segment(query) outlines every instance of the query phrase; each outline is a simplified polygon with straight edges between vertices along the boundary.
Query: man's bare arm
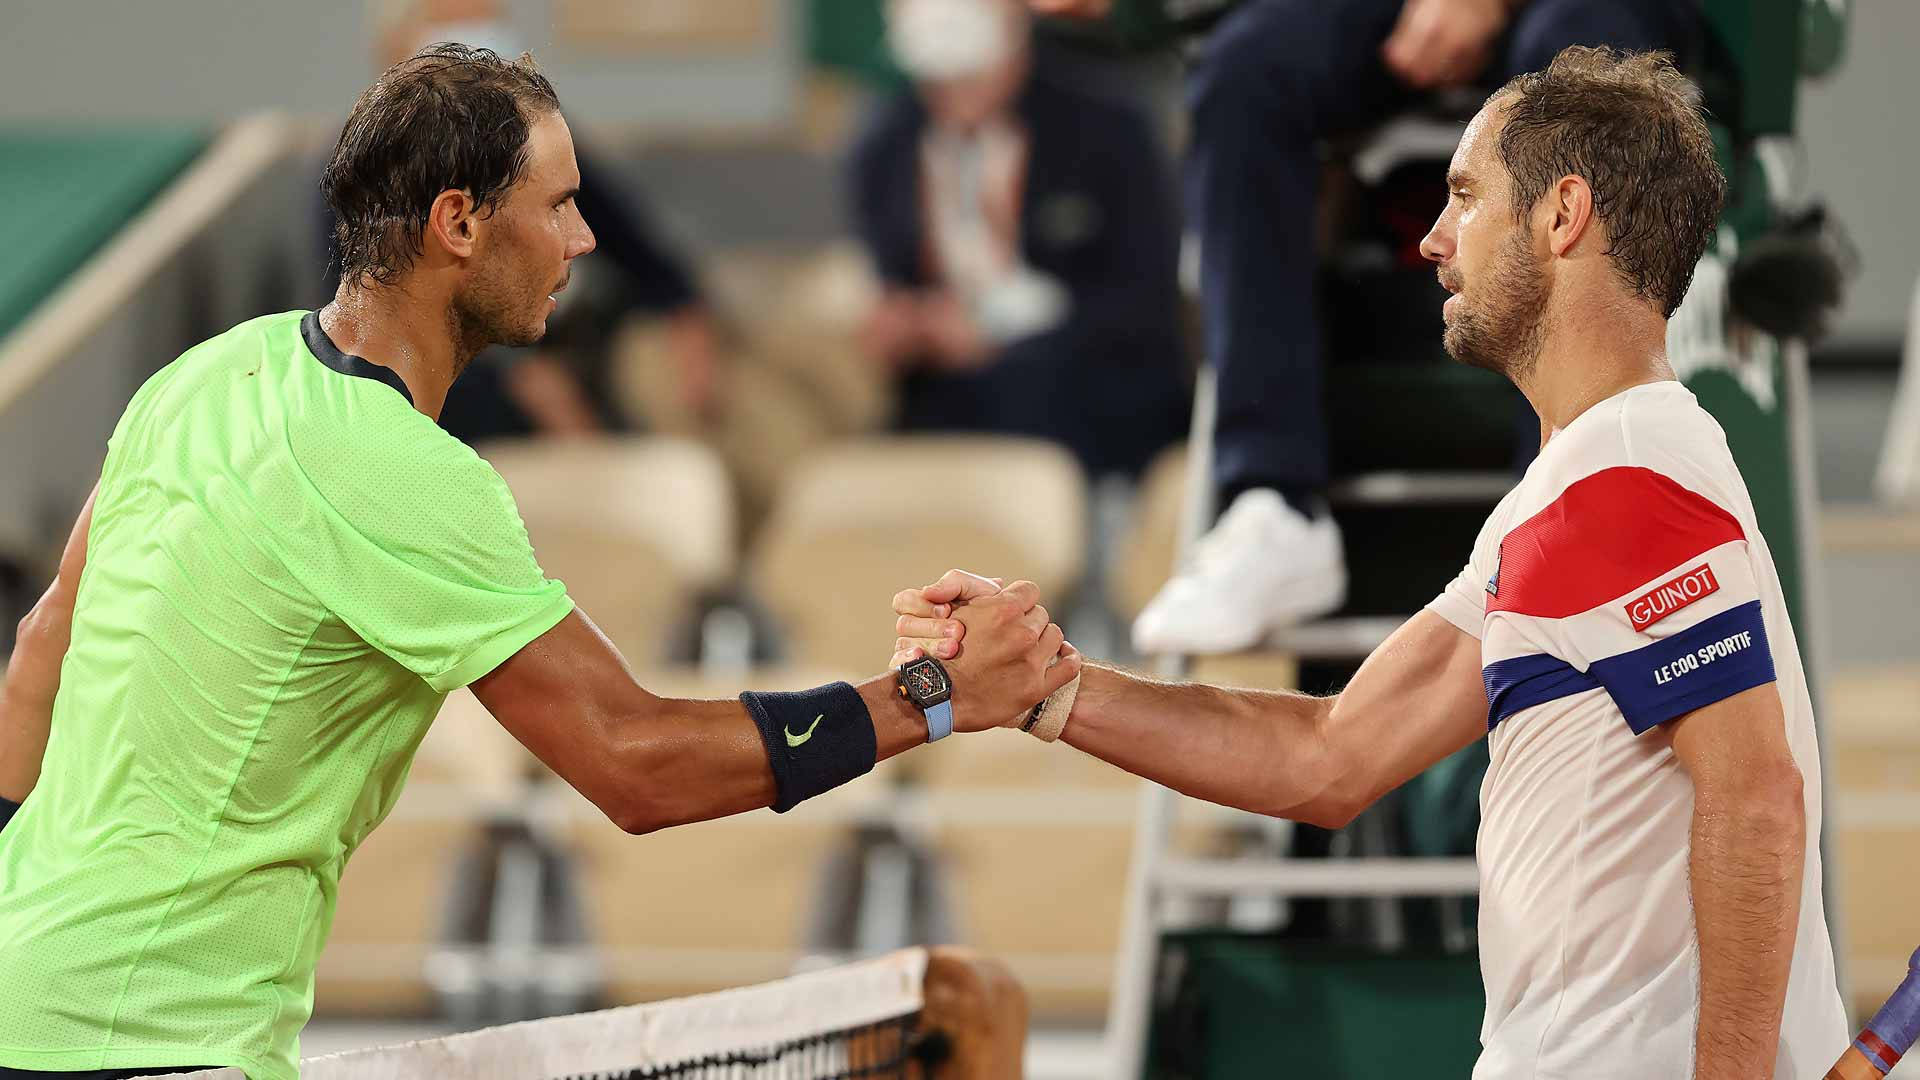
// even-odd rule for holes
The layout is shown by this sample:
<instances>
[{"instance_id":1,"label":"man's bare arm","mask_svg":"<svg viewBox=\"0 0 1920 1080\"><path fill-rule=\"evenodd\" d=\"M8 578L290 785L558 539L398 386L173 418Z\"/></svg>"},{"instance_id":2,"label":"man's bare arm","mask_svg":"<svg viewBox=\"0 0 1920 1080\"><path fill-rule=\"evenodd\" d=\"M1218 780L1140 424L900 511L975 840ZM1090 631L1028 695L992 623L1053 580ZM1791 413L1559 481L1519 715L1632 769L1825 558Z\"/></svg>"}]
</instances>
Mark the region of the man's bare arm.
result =
<instances>
[{"instance_id":1,"label":"man's bare arm","mask_svg":"<svg viewBox=\"0 0 1920 1080\"><path fill-rule=\"evenodd\" d=\"M1422 611L1377 648L1338 697L1320 698L1298 693L1239 690L1158 681L1089 663L1062 739L1128 771L1197 798L1332 828L1341 827L1382 795L1486 734L1479 642L1432 613Z\"/></svg>"},{"instance_id":2,"label":"man's bare arm","mask_svg":"<svg viewBox=\"0 0 1920 1080\"><path fill-rule=\"evenodd\" d=\"M509 732L624 829L635 834L771 806L778 795L765 744L745 706L737 700L679 700L657 697L641 687L617 650L583 613L576 611L471 686L476 696ZM951 665L956 726L987 726L974 717L1001 718L1032 706L1078 672L1078 659L1048 667L1061 645L1059 630L1030 599L1009 601L1019 612L982 607L972 619L978 654ZM899 696L892 673L863 681L856 688L872 719L880 761L926 740L925 716Z\"/></svg>"},{"instance_id":3,"label":"man's bare arm","mask_svg":"<svg viewBox=\"0 0 1920 1080\"><path fill-rule=\"evenodd\" d=\"M1673 749L1695 785L1689 859L1693 908L1700 958L1700 996L1695 1059L1697 1080L1752 1080L1772 1076L1799 916L1806 835L1803 778L1788 746L1778 687L1769 682L1689 714L1669 725Z\"/></svg>"},{"instance_id":4,"label":"man's bare arm","mask_svg":"<svg viewBox=\"0 0 1920 1080\"><path fill-rule=\"evenodd\" d=\"M1429 611L1421 611L1380 645L1338 697L1318 698L1298 693L1250 691L1154 680L1105 665L1087 664L1063 740L1119 767L1197 798L1328 827L1342 826L1380 796L1485 734L1486 706L1478 640ZM896 594L896 664L931 651L942 658L966 655L966 627L960 620L967 606L999 590L999 580L954 569L933 585Z\"/></svg>"},{"instance_id":5,"label":"man's bare arm","mask_svg":"<svg viewBox=\"0 0 1920 1080\"><path fill-rule=\"evenodd\" d=\"M97 488L86 500L66 544L55 579L19 626L0 702L0 798L21 803L36 785L50 732L53 704L59 688L61 667L70 642L73 616L80 579L86 557L87 539Z\"/></svg>"}]
</instances>

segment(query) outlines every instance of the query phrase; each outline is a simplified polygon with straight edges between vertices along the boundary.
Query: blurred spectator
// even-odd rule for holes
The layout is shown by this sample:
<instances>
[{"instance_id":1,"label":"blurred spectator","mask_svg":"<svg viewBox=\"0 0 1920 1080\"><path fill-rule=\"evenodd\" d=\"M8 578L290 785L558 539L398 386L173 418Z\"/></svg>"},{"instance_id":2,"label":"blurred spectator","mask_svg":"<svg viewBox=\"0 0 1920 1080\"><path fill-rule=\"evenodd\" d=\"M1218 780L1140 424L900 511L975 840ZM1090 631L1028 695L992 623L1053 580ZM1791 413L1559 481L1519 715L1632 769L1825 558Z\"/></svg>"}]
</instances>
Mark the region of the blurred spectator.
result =
<instances>
[{"instance_id":1,"label":"blurred spectator","mask_svg":"<svg viewBox=\"0 0 1920 1080\"><path fill-rule=\"evenodd\" d=\"M1171 22L1197 8L1213 25L1190 75L1191 141L1184 179L1188 222L1199 239L1200 289L1207 356L1217 375L1219 407L1213 454L1222 519L1195 548L1195 558L1150 604L1133 627L1135 647L1144 652L1230 651L1250 647L1278 626L1334 610L1343 603L1346 576L1340 535L1323 502L1329 476L1319 335L1315 319L1315 217L1324 138L1364 130L1448 88L1489 90L1516 74L1541 69L1565 46L1580 44L1686 51L1698 29L1698 0L1248 0L1238 3L1144 0L1165 6ZM1031 0L1035 8L1055 15L1101 15L1112 0Z\"/></svg>"},{"instance_id":2,"label":"blurred spectator","mask_svg":"<svg viewBox=\"0 0 1920 1080\"><path fill-rule=\"evenodd\" d=\"M465 441L534 434L568 436L631 428L635 422L618 407L612 387L610 342L622 319L641 313L666 319L666 340L677 370L681 404L696 415L711 416L718 407L719 334L685 261L655 234L638 192L607 170L578 130L573 131L581 182L577 205L596 238L596 251L580 259L543 342L527 349L494 348L483 353L450 392L440 420L445 429ZM523 51L497 0L399 0L377 38L376 61L383 70L431 42L450 41L487 48L509 58ZM326 283L329 294L337 287L332 219L322 204L319 210L323 241L329 254Z\"/></svg>"},{"instance_id":3,"label":"blurred spectator","mask_svg":"<svg viewBox=\"0 0 1920 1080\"><path fill-rule=\"evenodd\" d=\"M1015 0L895 0L889 7L890 43L915 86L886 102L851 152L853 216L884 289L864 333L869 352L899 375L899 425L905 429L976 431L1049 437L1069 447L1092 473L1137 472L1155 452L1180 437L1187 417L1187 370L1178 327L1177 226L1165 158L1138 110L1071 85L1034 63L1025 8Z\"/></svg>"}]
</instances>

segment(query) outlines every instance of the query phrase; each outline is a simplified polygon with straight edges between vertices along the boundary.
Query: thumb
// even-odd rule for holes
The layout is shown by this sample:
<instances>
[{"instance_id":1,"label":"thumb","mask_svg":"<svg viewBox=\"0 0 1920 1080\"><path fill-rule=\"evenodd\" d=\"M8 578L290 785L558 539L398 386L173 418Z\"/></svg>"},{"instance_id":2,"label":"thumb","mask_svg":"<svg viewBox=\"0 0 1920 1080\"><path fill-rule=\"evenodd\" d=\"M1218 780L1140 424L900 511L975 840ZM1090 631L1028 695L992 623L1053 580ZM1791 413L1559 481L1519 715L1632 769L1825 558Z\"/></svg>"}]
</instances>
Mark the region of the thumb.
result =
<instances>
[{"instance_id":1,"label":"thumb","mask_svg":"<svg viewBox=\"0 0 1920 1080\"><path fill-rule=\"evenodd\" d=\"M922 590L922 598L932 605L962 603L998 593L1005 583L1000 579L986 577L961 570L955 569L949 571L938 581Z\"/></svg>"},{"instance_id":2,"label":"thumb","mask_svg":"<svg viewBox=\"0 0 1920 1080\"><path fill-rule=\"evenodd\" d=\"M1063 687L1081 674L1084 659L1079 651L1070 644L1063 643L1057 659L1044 673L1043 684L1048 696Z\"/></svg>"}]
</instances>

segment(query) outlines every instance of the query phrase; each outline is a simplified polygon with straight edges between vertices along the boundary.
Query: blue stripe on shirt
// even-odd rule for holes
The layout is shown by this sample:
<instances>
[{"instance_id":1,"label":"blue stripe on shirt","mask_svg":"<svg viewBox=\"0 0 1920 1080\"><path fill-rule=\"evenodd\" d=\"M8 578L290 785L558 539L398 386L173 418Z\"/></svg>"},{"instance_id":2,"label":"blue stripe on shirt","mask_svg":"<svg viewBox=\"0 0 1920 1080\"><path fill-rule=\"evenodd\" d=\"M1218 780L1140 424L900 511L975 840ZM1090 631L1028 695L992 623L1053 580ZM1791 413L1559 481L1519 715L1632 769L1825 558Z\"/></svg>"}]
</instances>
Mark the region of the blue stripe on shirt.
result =
<instances>
[{"instance_id":1,"label":"blue stripe on shirt","mask_svg":"<svg viewBox=\"0 0 1920 1080\"><path fill-rule=\"evenodd\" d=\"M1553 700L1599 688L1601 684L1593 676L1579 671L1565 661L1547 654L1531 654L1489 664L1482 671L1489 704L1488 731L1512 714Z\"/></svg>"},{"instance_id":2,"label":"blue stripe on shirt","mask_svg":"<svg viewBox=\"0 0 1920 1080\"><path fill-rule=\"evenodd\" d=\"M1727 610L1669 637L1631 651L1592 663L1589 670L1607 689L1635 734L1753 687L1772 682L1777 677L1758 599Z\"/></svg>"}]
</instances>

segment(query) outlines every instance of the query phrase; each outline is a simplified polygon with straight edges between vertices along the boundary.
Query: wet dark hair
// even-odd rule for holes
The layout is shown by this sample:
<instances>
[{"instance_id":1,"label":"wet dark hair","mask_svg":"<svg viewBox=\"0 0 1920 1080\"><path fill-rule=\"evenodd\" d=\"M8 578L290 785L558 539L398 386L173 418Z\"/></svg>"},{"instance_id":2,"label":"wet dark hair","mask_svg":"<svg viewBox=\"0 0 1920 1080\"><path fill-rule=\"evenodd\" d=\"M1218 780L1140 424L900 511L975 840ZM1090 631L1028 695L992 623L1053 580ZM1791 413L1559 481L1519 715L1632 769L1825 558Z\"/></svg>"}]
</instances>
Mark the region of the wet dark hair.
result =
<instances>
[{"instance_id":1,"label":"wet dark hair","mask_svg":"<svg viewBox=\"0 0 1920 1080\"><path fill-rule=\"evenodd\" d=\"M1627 286L1671 316L1687 290L1696 265L1714 234L1727 188L1694 87L1674 66L1670 54L1658 52L1623 53L1611 48L1574 46L1561 51L1545 70L1515 77L1494 98L1506 109L1498 151L1512 179L1513 211L1522 222L1552 185L1568 174L1580 175L1591 187L1595 216L1604 224L1616 272Z\"/></svg>"},{"instance_id":2,"label":"wet dark hair","mask_svg":"<svg viewBox=\"0 0 1920 1080\"><path fill-rule=\"evenodd\" d=\"M482 214L490 213L526 171L531 124L559 107L556 92L527 55L510 61L487 49L449 43L430 45L384 72L357 100L322 175L320 189L335 220L335 240L342 281L390 284L423 252L423 235L432 203L445 189L465 190Z\"/></svg>"}]
</instances>

